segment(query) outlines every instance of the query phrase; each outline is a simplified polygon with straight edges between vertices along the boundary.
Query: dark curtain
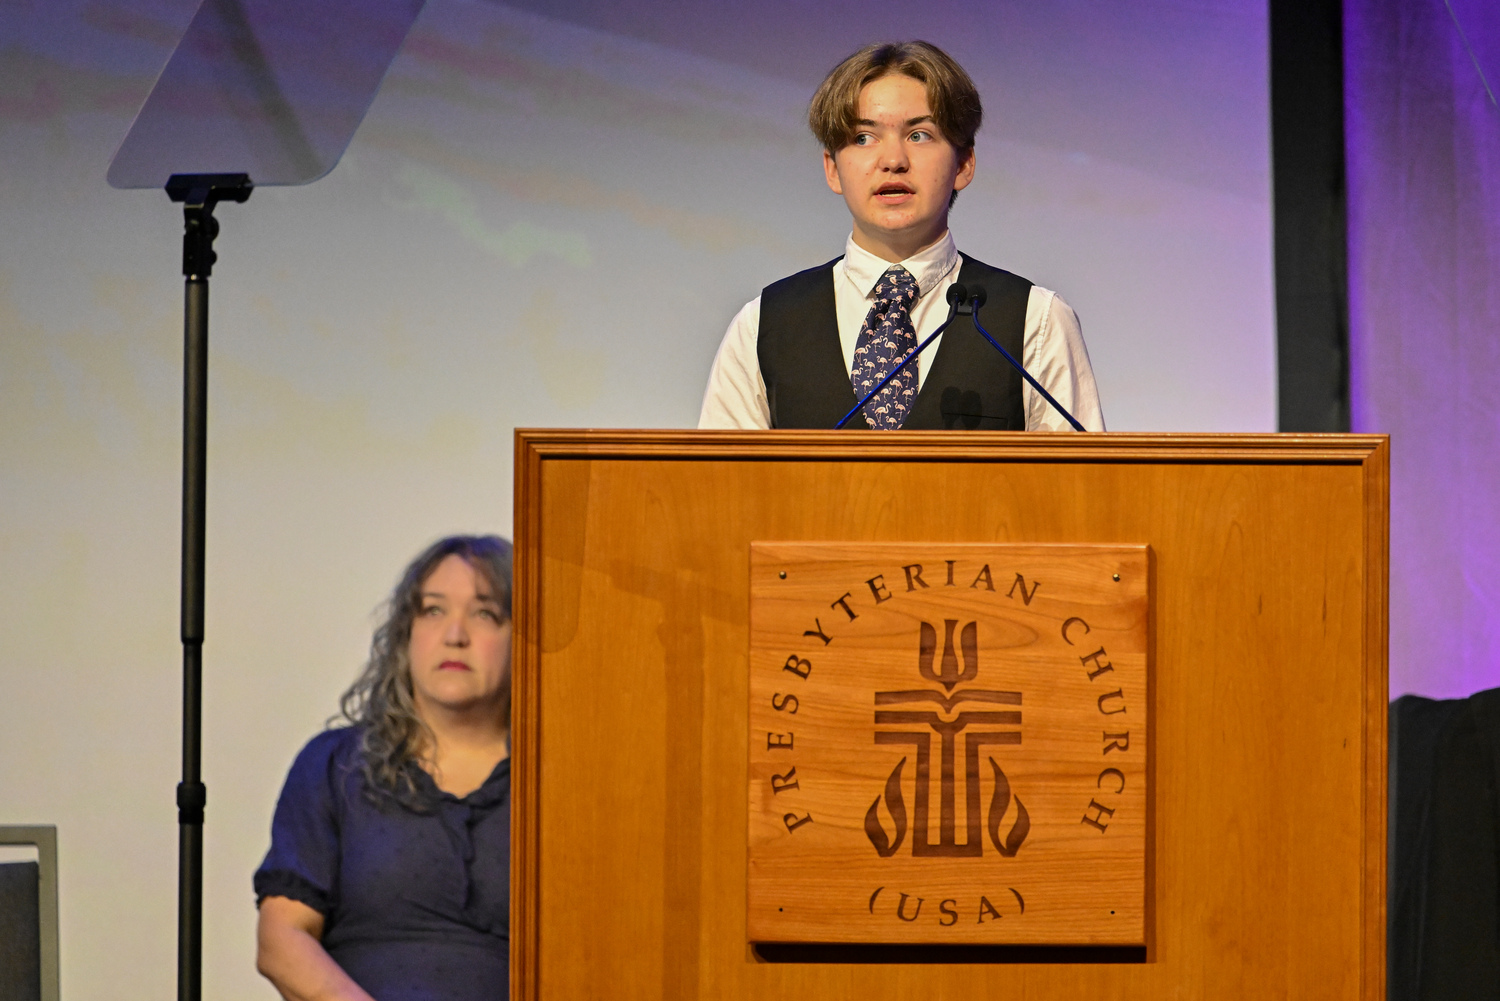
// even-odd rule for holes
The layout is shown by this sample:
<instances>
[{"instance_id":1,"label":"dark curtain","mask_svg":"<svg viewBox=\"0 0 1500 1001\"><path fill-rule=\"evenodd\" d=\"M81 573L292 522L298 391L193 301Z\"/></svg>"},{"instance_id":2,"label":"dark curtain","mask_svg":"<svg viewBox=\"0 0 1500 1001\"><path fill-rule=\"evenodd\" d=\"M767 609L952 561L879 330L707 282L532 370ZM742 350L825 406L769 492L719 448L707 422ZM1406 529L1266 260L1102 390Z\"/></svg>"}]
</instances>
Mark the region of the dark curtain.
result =
<instances>
[{"instance_id":1,"label":"dark curtain","mask_svg":"<svg viewBox=\"0 0 1500 1001\"><path fill-rule=\"evenodd\" d=\"M1459 700L1436 701L1409 695L1397 700L1390 707L1392 831L1388 997L1393 1001L1500 1000L1500 814L1500 688Z\"/></svg>"}]
</instances>

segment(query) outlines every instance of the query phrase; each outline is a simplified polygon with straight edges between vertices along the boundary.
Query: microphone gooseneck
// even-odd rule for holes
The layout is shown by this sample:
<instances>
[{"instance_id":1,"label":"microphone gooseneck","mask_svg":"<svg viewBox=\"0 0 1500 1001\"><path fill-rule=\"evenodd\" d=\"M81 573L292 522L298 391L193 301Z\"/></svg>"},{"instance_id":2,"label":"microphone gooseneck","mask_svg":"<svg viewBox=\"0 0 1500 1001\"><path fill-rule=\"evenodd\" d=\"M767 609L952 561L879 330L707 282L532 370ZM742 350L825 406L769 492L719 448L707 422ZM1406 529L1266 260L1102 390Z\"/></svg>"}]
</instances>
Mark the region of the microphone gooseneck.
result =
<instances>
[{"instance_id":1,"label":"microphone gooseneck","mask_svg":"<svg viewBox=\"0 0 1500 1001\"><path fill-rule=\"evenodd\" d=\"M990 335L980 323L979 310L985 300L985 289L978 287L972 292L972 301L968 310L972 315L975 327L984 337L1058 413L1065 418L1075 431L1082 432L1086 430L1029 372L1002 346Z\"/></svg>"},{"instance_id":2,"label":"microphone gooseneck","mask_svg":"<svg viewBox=\"0 0 1500 1001\"><path fill-rule=\"evenodd\" d=\"M956 283L948 289L947 298L950 307L948 316L938 328L915 348L845 415L834 426L835 430L843 429L852 418L898 374L914 360L952 322L960 308L968 298L968 292L964 285Z\"/></svg>"}]
</instances>

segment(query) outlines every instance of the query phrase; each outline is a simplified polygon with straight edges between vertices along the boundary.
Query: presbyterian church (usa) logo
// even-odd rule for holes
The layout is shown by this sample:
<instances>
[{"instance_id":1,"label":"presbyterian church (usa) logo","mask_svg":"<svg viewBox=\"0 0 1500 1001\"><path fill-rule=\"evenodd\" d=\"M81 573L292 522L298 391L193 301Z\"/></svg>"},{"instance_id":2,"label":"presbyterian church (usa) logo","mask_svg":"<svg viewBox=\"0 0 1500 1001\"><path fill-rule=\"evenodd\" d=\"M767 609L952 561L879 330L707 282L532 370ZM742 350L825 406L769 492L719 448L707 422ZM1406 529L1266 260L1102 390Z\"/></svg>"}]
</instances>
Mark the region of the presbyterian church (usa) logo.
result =
<instances>
[{"instance_id":1,"label":"presbyterian church (usa) logo","mask_svg":"<svg viewBox=\"0 0 1500 1001\"><path fill-rule=\"evenodd\" d=\"M942 687L875 692L875 744L911 747L915 760L915 791L910 827L903 789L903 774L911 755L901 757L887 778L883 794L871 804L864 821L865 834L882 859L895 855L911 834L910 852L916 857L971 857L984 855L987 843L1002 856L1014 857L1029 833L1030 819L1023 801L1012 793L1009 781L991 749L1022 743L1022 692L966 686L977 679L980 671L977 621L943 620L942 656L938 657L937 627L921 621L917 660L919 677ZM981 806L981 758L993 780L987 812ZM960 770L964 794L964 840L958 841L957 798ZM938 791L937 842L931 841L931 802L934 785ZM895 829L888 834L879 817L882 800ZM938 775L932 777L933 738L937 738ZM1014 800L1014 821L1004 827Z\"/></svg>"},{"instance_id":2,"label":"presbyterian church (usa) logo","mask_svg":"<svg viewBox=\"0 0 1500 1001\"><path fill-rule=\"evenodd\" d=\"M1149 552L1145 546L759 542L751 544L751 604L749 641L746 930L749 941L896 944L1141 944L1145 933L1149 696Z\"/></svg>"}]
</instances>

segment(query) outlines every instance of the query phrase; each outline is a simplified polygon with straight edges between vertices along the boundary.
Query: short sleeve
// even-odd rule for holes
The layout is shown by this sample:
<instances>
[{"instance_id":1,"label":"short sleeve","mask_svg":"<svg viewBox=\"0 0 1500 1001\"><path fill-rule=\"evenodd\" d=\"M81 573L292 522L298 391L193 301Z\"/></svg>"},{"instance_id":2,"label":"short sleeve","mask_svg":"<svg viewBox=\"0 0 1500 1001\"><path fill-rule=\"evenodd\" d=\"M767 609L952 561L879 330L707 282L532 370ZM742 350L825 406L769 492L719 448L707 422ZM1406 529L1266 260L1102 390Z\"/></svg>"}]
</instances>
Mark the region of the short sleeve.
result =
<instances>
[{"instance_id":1,"label":"short sleeve","mask_svg":"<svg viewBox=\"0 0 1500 1001\"><path fill-rule=\"evenodd\" d=\"M327 916L337 903L340 848L338 799L342 774L358 736L351 729L338 729L320 734L305 746L294 761L279 798L271 824L271 846L253 881L258 905L266 896L283 896L298 901Z\"/></svg>"}]
</instances>

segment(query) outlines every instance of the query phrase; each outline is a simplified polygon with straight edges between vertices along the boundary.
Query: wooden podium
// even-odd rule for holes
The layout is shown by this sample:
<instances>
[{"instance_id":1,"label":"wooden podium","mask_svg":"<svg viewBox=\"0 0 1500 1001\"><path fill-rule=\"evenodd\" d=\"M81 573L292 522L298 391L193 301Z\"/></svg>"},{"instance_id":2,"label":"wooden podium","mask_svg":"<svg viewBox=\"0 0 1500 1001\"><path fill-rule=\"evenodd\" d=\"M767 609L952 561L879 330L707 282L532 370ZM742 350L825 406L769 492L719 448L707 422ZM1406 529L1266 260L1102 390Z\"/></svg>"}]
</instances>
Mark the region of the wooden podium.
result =
<instances>
[{"instance_id":1,"label":"wooden podium","mask_svg":"<svg viewBox=\"0 0 1500 1001\"><path fill-rule=\"evenodd\" d=\"M517 431L511 991L515 999L1001 998L1062 999L1385 998L1388 441L1384 436ZM1138 825L1144 858L1139 934L1031 934L1019 912L976 929L965 907L963 941L920 936L876 941L858 930L817 941L751 939L752 713L752 602L810 550L801 543L851 543L849 560L899 542L933 554L919 575L994 545L1025 553L1094 547L1121 566L1150 567L1148 644L1138 658L1151 684L1135 713L1149 724ZM960 614L948 619L945 651L942 618L922 613L922 670L951 687L975 647ZM1042 835L1023 845L1010 799L995 792L990 839L1024 861ZM1030 681L1026 693L990 692L1033 742L1046 685ZM874 802L859 866L886 854L893 813ZM869 586L878 605L885 583L921 598L909 569ZM1061 628L1069 644L1082 633L1074 615ZM1021 596L1041 592L1021 568ZM979 660L991 657L981 622Z\"/></svg>"}]
</instances>

